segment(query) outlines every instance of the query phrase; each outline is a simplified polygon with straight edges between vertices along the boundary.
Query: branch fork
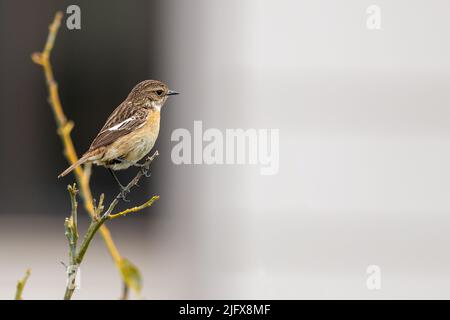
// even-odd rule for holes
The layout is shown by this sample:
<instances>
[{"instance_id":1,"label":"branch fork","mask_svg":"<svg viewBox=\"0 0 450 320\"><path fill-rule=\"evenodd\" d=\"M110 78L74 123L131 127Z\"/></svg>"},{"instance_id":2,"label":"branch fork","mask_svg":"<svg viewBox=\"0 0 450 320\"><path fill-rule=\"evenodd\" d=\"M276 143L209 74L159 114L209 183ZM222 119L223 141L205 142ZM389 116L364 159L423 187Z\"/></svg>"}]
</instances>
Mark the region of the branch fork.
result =
<instances>
[{"instance_id":1,"label":"branch fork","mask_svg":"<svg viewBox=\"0 0 450 320\"><path fill-rule=\"evenodd\" d=\"M65 220L65 234L68 240L69 248L69 265L67 268L67 278L66 291L64 297L65 300L70 300L76 287L76 277L80 266L92 240L99 229L106 221L138 212L152 205L155 201L159 199L159 196L154 196L142 205L124 210L118 213L112 214L120 199L121 193L118 194L105 211L104 200L104 194L101 194L98 204L93 204L94 212L93 217L87 231L79 248L78 245L77 207L78 209L77 198L78 191L75 184L67 186L71 201L71 216ZM137 185L137 184L144 174L140 169L135 177L128 183L125 189L129 193L132 187ZM147 158L142 167L149 171L150 164L159 154L157 150L153 155Z\"/></svg>"}]
</instances>

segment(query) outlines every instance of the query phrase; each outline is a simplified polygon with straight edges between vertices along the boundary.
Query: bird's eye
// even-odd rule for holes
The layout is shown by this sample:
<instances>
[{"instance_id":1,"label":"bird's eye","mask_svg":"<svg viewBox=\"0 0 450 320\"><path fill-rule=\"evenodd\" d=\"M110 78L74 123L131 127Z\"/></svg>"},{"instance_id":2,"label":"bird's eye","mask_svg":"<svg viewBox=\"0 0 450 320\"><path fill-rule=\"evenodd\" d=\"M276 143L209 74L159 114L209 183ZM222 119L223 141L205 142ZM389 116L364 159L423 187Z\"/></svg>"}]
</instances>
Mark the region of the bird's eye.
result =
<instances>
[{"instance_id":1,"label":"bird's eye","mask_svg":"<svg viewBox=\"0 0 450 320\"><path fill-rule=\"evenodd\" d=\"M163 90L157 90L156 92L158 96L161 96L163 94Z\"/></svg>"}]
</instances>

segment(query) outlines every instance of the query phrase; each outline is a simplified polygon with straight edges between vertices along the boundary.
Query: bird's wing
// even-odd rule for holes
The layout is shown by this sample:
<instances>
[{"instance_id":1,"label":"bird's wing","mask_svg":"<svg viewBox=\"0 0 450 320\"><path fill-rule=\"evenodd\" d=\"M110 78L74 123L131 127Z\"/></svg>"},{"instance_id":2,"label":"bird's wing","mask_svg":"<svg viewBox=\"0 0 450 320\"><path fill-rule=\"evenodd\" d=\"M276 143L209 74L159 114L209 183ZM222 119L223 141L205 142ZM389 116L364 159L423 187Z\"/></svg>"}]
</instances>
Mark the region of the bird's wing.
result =
<instances>
[{"instance_id":1,"label":"bird's wing","mask_svg":"<svg viewBox=\"0 0 450 320\"><path fill-rule=\"evenodd\" d=\"M109 145L121 137L144 125L147 117L147 111L145 108L139 107L129 103L124 102L112 113L101 130L92 143L89 150L93 150Z\"/></svg>"}]
</instances>

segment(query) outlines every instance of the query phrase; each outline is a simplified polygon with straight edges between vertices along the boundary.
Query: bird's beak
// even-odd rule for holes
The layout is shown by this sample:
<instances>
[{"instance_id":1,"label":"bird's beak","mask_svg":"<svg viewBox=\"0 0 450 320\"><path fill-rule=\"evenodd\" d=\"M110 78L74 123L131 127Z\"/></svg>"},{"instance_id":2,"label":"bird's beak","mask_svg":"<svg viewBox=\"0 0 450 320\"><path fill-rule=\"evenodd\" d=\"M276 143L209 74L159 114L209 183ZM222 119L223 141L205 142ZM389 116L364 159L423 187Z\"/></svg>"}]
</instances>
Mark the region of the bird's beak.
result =
<instances>
[{"instance_id":1,"label":"bird's beak","mask_svg":"<svg viewBox=\"0 0 450 320\"><path fill-rule=\"evenodd\" d=\"M168 96L174 95L178 95L180 93L173 90L168 90L167 95Z\"/></svg>"}]
</instances>

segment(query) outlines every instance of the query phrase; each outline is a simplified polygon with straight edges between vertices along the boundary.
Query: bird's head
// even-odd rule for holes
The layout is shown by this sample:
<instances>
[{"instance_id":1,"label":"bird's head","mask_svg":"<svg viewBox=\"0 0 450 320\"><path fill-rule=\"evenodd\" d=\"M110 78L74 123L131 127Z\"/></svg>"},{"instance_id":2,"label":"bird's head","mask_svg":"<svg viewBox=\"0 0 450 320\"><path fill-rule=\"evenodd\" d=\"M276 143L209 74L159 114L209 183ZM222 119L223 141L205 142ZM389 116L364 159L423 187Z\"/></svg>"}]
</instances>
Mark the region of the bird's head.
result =
<instances>
[{"instance_id":1,"label":"bird's head","mask_svg":"<svg viewBox=\"0 0 450 320\"><path fill-rule=\"evenodd\" d=\"M146 80L137 84L132 90L129 95L127 99L131 100L133 103L137 103L142 104L148 108L154 108L159 111L169 96L180 94L177 92L169 89L167 85L160 81L156 80Z\"/></svg>"}]
</instances>

